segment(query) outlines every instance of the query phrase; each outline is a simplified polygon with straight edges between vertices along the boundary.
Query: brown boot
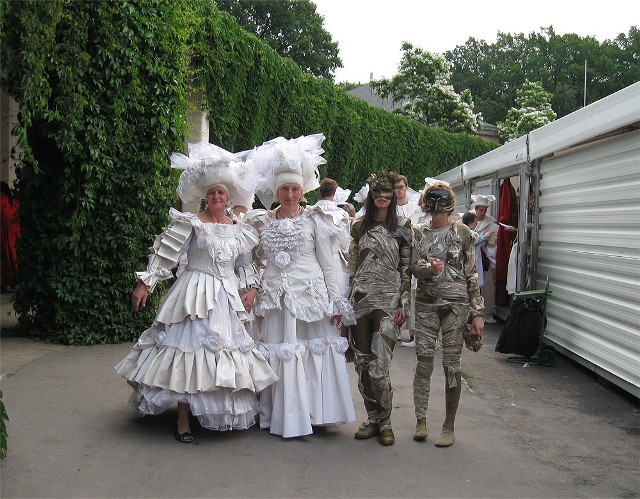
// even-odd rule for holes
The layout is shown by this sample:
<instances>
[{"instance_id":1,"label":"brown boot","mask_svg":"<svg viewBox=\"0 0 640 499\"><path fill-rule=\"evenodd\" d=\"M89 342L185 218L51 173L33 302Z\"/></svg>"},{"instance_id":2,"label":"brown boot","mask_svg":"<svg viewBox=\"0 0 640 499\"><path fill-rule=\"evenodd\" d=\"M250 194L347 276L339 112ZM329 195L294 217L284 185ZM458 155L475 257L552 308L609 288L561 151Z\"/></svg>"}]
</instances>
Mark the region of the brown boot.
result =
<instances>
[{"instance_id":1,"label":"brown boot","mask_svg":"<svg viewBox=\"0 0 640 499\"><path fill-rule=\"evenodd\" d=\"M426 422L426 418L418 418L417 420L416 429L414 434L413 439L417 441L424 441L428 435L427 427Z\"/></svg>"},{"instance_id":2,"label":"brown boot","mask_svg":"<svg viewBox=\"0 0 640 499\"><path fill-rule=\"evenodd\" d=\"M355 434L355 439L367 439L371 438L380 434L379 425L378 423L364 422Z\"/></svg>"},{"instance_id":3,"label":"brown boot","mask_svg":"<svg viewBox=\"0 0 640 499\"><path fill-rule=\"evenodd\" d=\"M395 443L395 439L393 431L391 428L387 428L383 430L382 430L380 434L380 438L379 440L382 445L387 446L393 445Z\"/></svg>"},{"instance_id":4,"label":"brown boot","mask_svg":"<svg viewBox=\"0 0 640 499\"><path fill-rule=\"evenodd\" d=\"M443 427L442 431L435 443L435 446L440 447L448 447L454 444L454 434L453 429L448 429L450 428Z\"/></svg>"}]
</instances>

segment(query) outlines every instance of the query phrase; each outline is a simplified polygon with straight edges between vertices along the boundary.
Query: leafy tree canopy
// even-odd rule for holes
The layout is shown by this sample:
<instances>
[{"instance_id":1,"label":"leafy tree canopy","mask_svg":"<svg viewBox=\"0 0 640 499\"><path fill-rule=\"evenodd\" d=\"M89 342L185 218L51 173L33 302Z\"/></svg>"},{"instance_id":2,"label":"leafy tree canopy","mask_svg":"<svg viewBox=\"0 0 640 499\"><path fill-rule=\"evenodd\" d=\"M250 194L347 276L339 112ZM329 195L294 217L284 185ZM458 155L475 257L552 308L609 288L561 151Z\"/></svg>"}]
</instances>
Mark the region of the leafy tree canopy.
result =
<instances>
[{"instance_id":1,"label":"leafy tree canopy","mask_svg":"<svg viewBox=\"0 0 640 499\"><path fill-rule=\"evenodd\" d=\"M370 84L376 93L383 98L390 98L401 105L393 111L411 118L428 126L440 128L452 132L475 133L482 122L481 115L473 112L474 104L470 91L464 90L461 94L457 94L449 83L450 75L450 64L441 56L423 50L407 42L403 42L402 47L403 54L397 73L393 78L374 81Z\"/></svg>"},{"instance_id":2,"label":"leafy tree canopy","mask_svg":"<svg viewBox=\"0 0 640 499\"><path fill-rule=\"evenodd\" d=\"M614 39L600 43L593 37L581 37L575 34L557 35L552 26L527 35L498 32L496 42L492 44L470 37L466 43L443 54L451 66L451 83L456 90L469 89L474 96L476 107L488 122L495 123L504 119L509 109L514 105L517 91L526 80L542 82L544 89L553 94L551 105L560 117L575 111L584 105L596 101L640 80L640 32L637 27L631 27L628 34L620 34ZM586 97L584 92L585 74L585 60L587 68L587 82Z\"/></svg>"},{"instance_id":3,"label":"leafy tree canopy","mask_svg":"<svg viewBox=\"0 0 640 499\"><path fill-rule=\"evenodd\" d=\"M256 35L282 56L290 58L304 71L318 77L333 79L335 69L343 67L339 54L338 43L333 41L330 33L323 28L324 18L317 13L315 4L309 0L215 0L218 8L231 14L243 28Z\"/></svg>"},{"instance_id":4,"label":"leafy tree canopy","mask_svg":"<svg viewBox=\"0 0 640 499\"><path fill-rule=\"evenodd\" d=\"M535 129L545 125L555 120L557 114L552 110L550 102L553 96L544 90L542 82L531 82L526 80L520 89L516 92L516 103L518 107L513 107L507 112L507 116L504 122L498 122L497 125L501 138L507 141L515 139Z\"/></svg>"}]
</instances>

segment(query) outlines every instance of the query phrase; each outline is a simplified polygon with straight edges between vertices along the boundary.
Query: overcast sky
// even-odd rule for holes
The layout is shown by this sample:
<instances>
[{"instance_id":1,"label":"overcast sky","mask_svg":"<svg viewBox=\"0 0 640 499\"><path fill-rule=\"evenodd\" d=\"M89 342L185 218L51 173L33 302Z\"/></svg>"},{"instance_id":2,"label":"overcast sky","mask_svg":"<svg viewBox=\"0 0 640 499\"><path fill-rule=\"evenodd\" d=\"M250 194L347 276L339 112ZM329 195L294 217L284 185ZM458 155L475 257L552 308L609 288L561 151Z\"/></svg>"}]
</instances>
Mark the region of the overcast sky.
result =
<instances>
[{"instance_id":1,"label":"overcast sky","mask_svg":"<svg viewBox=\"0 0 640 499\"><path fill-rule=\"evenodd\" d=\"M640 24L640 0L603 0L589 4L572 0L539 0L526 2L509 0L329 0L313 0L317 7L317 12L325 18L324 27L339 44L340 54L344 67L336 71L336 82L368 82L372 72L375 79L392 77L396 72L401 56L401 42L407 41L427 51L441 54L465 43L470 36L494 44L497 32L524 33L539 32L541 27L552 26L557 34L574 33L581 36L593 36L600 41L614 38L620 33L628 33L630 27Z\"/></svg>"}]
</instances>

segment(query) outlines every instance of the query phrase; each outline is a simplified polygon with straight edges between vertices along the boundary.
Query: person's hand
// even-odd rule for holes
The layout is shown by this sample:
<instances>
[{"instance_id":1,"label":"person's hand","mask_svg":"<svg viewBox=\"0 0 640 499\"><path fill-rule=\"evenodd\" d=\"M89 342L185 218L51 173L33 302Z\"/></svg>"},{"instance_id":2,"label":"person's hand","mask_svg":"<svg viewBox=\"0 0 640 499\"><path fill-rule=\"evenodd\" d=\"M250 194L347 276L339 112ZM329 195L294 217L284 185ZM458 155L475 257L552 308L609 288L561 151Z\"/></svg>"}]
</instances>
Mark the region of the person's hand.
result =
<instances>
[{"instance_id":1,"label":"person's hand","mask_svg":"<svg viewBox=\"0 0 640 499\"><path fill-rule=\"evenodd\" d=\"M475 316L472 321L472 326L476 334L479 338L482 338L484 329L484 320L482 316Z\"/></svg>"},{"instance_id":2,"label":"person's hand","mask_svg":"<svg viewBox=\"0 0 640 499\"><path fill-rule=\"evenodd\" d=\"M258 288L251 288L241 296L241 300L245 309L248 313L252 308L256 297L258 293Z\"/></svg>"},{"instance_id":3,"label":"person's hand","mask_svg":"<svg viewBox=\"0 0 640 499\"><path fill-rule=\"evenodd\" d=\"M430 260L431 267L431 271L433 275L438 275L443 271L444 267L444 261L436 258L434 258Z\"/></svg>"},{"instance_id":4,"label":"person's hand","mask_svg":"<svg viewBox=\"0 0 640 499\"><path fill-rule=\"evenodd\" d=\"M139 308L145 308L148 295L148 289L145 283L140 280L137 285L132 294L132 307L134 312L138 312Z\"/></svg>"},{"instance_id":5,"label":"person's hand","mask_svg":"<svg viewBox=\"0 0 640 499\"><path fill-rule=\"evenodd\" d=\"M484 235L487 240L491 238L494 234L494 232L493 231L489 231L484 234Z\"/></svg>"},{"instance_id":6,"label":"person's hand","mask_svg":"<svg viewBox=\"0 0 640 499\"><path fill-rule=\"evenodd\" d=\"M342 324L342 316L338 314L339 315L333 315L330 320L330 322L333 326L334 324L340 327Z\"/></svg>"},{"instance_id":7,"label":"person's hand","mask_svg":"<svg viewBox=\"0 0 640 499\"><path fill-rule=\"evenodd\" d=\"M403 325L406 320L403 309L402 307L398 307L395 314L395 318L394 323L397 325Z\"/></svg>"}]
</instances>

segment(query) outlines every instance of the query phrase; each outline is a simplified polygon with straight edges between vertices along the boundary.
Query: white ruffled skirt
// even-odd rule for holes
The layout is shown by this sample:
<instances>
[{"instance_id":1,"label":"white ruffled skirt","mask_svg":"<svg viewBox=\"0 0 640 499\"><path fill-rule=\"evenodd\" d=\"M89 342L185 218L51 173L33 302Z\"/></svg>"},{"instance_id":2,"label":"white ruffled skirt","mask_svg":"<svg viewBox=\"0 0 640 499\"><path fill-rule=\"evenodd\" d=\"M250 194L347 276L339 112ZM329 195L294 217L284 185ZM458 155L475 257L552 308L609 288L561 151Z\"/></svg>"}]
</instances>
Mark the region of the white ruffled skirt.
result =
<instances>
[{"instance_id":1,"label":"white ruffled skirt","mask_svg":"<svg viewBox=\"0 0 640 499\"><path fill-rule=\"evenodd\" d=\"M311 434L313 425L322 426L340 424L355 421L355 414L344 353L348 347L348 340L339 336L337 328L329 323L328 319L308 323L298 319L282 303L283 309L267 310L259 328L262 339L258 346L280 379L259 394L260 407L260 428L269 428L271 433L287 438Z\"/></svg>"},{"instance_id":2,"label":"white ruffled skirt","mask_svg":"<svg viewBox=\"0 0 640 499\"><path fill-rule=\"evenodd\" d=\"M188 403L192 414L197 417L203 427L214 430L246 429L254 424L258 408L257 393L277 381L277 377L230 305L225 291L221 288L213 309L209 310L207 318L188 319L172 324L156 324L145 331L129 353L115 368L116 372L125 378L134 389L128 404L135 406L141 415L157 415L179 402Z\"/></svg>"}]
</instances>

